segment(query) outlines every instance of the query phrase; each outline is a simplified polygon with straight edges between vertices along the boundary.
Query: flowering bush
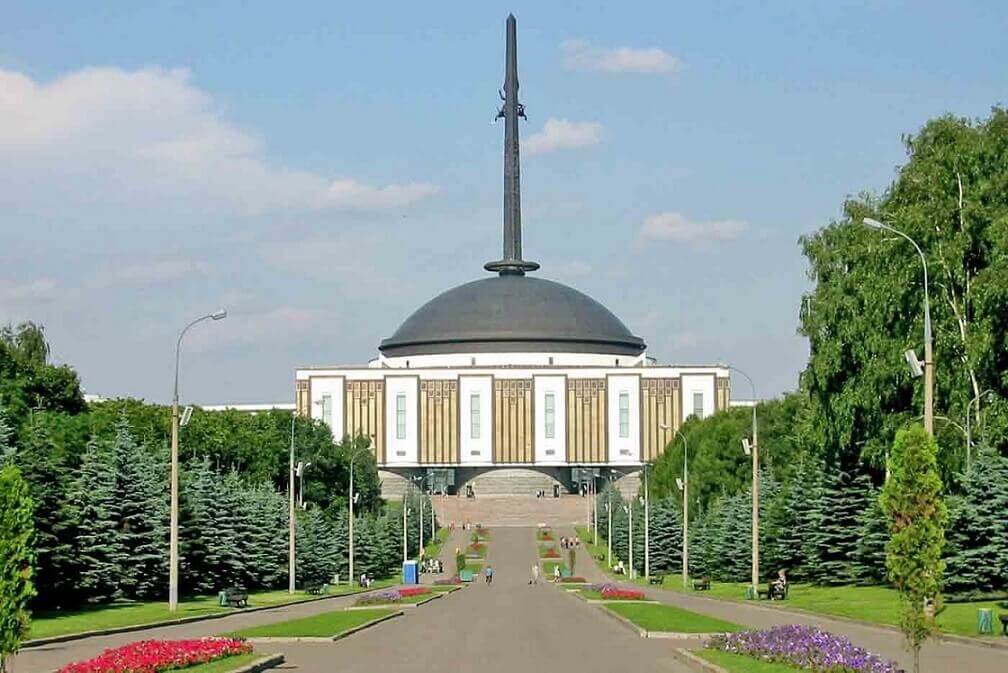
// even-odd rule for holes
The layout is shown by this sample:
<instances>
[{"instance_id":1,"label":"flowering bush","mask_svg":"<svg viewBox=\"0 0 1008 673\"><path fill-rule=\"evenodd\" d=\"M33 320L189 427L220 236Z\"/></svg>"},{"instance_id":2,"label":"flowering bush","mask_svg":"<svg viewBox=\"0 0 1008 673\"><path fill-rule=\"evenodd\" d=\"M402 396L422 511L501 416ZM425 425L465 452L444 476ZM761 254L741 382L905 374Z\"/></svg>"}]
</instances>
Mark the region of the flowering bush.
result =
<instances>
[{"instance_id":1,"label":"flowering bush","mask_svg":"<svg viewBox=\"0 0 1008 673\"><path fill-rule=\"evenodd\" d=\"M585 583L586 579L582 577L571 576L569 577L562 577L560 580L561 583Z\"/></svg>"},{"instance_id":2,"label":"flowering bush","mask_svg":"<svg viewBox=\"0 0 1008 673\"><path fill-rule=\"evenodd\" d=\"M409 597L428 594L432 592L428 587L415 586L399 588L400 597Z\"/></svg>"},{"instance_id":3,"label":"flowering bush","mask_svg":"<svg viewBox=\"0 0 1008 673\"><path fill-rule=\"evenodd\" d=\"M106 650L92 659L66 664L58 673L156 673L170 669L182 668L234 655L251 653L253 647L243 640L231 638L208 637L194 640L149 640L139 641L117 648Z\"/></svg>"},{"instance_id":4,"label":"flowering bush","mask_svg":"<svg viewBox=\"0 0 1008 673\"><path fill-rule=\"evenodd\" d=\"M897 665L852 644L847 638L826 632L813 627L800 625L785 625L763 630L754 630L713 636L706 645L711 648L751 656L766 661L790 664L820 673L902 673Z\"/></svg>"},{"instance_id":5,"label":"flowering bush","mask_svg":"<svg viewBox=\"0 0 1008 673\"><path fill-rule=\"evenodd\" d=\"M430 589L426 587L415 586L407 587L385 589L367 594L356 600L355 605L374 605L392 603L399 603L404 598L432 593ZM453 581L448 583L456 583Z\"/></svg>"},{"instance_id":6,"label":"flowering bush","mask_svg":"<svg viewBox=\"0 0 1008 673\"><path fill-rule=\"evenodd\" d=\"M603 599L608 600L640 600L644 599L644 593L638 590L621 588L614 585L607 585L601 589L600 593Z\"/></svg>"}]
</instances>

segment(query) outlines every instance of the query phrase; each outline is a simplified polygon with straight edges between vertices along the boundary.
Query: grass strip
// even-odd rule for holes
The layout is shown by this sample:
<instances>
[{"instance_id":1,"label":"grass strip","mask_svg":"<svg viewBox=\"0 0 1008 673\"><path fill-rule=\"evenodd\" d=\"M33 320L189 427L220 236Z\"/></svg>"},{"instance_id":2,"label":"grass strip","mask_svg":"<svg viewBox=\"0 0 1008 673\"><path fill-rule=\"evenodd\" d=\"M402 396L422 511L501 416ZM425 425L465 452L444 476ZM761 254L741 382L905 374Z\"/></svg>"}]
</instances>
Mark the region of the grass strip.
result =
<instances>
[{"instance_id":1,"label":"grass strip","mask_svg":"<svg viewBox=\"0 0 1008 673\"><path fill-rule=\"evenodd\" d=\"M387 616L397 611L385 608L378 608L366 610L340 610L298 619L272 623L240 630L229 634L236 637L251 638L284 637L333 637L372 620Z\"/></svg>"},{"instance_id":2,"label":"grass strip","mask_svg":"<svg viewBox=\"0 0 1008 673\"><path fill-rule=\"evenodd\" d=\"M605 604L604 608L624 617L639 627L648 631L686 633L708 633L731 632L744 630L743 626L669 605L649 603L624 603L613 602Z\"/></svg>"},{"instance_id":3,"label":"grass strip","mask_svg":"<svg viewBox=\"0 0 1008 673\"><path fill-rule=\"evenodd\" d=\"M225 673L249 664L263 656L263 654L252 653L229 656L208 662L174 670L183 670L187 673Z\"/></svg>"},{"instance_id":4,"label":"grass strip","mask_svg":"<svg viewBox=\"0 0 1008 673\"><path fill-rule=\"evenodd\" d=\"M717 650L704 649L691 651L695 655L723 668L729 673L793 673L798 670L802 670L787 664L765 661L746 655L725 652Z\"/></svg>"}]
</instances>

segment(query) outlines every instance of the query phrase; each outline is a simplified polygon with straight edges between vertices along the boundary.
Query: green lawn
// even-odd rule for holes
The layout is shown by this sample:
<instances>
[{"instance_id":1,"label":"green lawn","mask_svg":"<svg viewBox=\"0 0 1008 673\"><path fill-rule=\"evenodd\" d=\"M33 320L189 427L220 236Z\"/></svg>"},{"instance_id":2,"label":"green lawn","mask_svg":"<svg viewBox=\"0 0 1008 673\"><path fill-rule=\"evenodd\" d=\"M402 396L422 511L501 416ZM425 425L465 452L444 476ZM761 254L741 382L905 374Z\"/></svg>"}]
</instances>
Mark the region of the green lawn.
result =
<instances>
[{"instance_id":1,"label":"green lawn","mask_svg":"<svg viewBox=\"0 0 1008 673\"><path fill-rule=\"evenodd\" d=\"M446 528L440 528L433 539L429 540L424 547L424 558L430 559L440 557L442 548L449 535L449 530Z\"/></svg>"},{"instance_id":2,"label":"green lawn","mask_svg":"<svg viewBox=\"0 0 1008 673\"><path fill-rule=\"evenodd\" d=\"M260 654L252 653L229 656L202 664L186 667L183 670L187 673L225 673L250 663L255 660L260 658L264 655Z\"/></svg>"},{"instance_id":3,"label":"green lawn","mask_svg":"<svg viewBox=\"0 0 1008 673\"><path fill-rule=\"evenodd\" d=\"M681 609L670 605L641 603L608 603L604 607L628 619L638 626L648 631L663 631L683 633L706 633L731 632L743 630L742 626L729 622Z\"/></svg>"},{"instance_id":4,"label":"green lawn","mask_svg":"<svg viewBox=\"0 0 1008 673\"><path fill-rule=\"evenodd\" d=\"M177 612L170 614L166 601L116 601L112 603L69 611L36 613L32 620L28 637L35 639L90 631L149 624L181 618L234 613L240 609L220 607L216 595L210 596L187 598L180 601ZM249 593L249 607L264 607L297 601L312 600L320 597L299 592L291 596L286 590ZM345 585L330 587L328 595L343 595L361 590ZM395 582L390 579L374 583L376 587L389 586Z\"/></svg>"},{"instance_id":5,"label":"green lawn","mask_svg":"<svg viewBox=\"0 0 1008 673\"><path fill-rule=\"evenodd\" d=\"M483 564L479 561L467 560L465 569L471 572L475 575L479 575L483 568Z\"/></svg>"},{"instance_id":6,"label":"green lawn","mask_svg":"<svg viewBox=\"0 0 1008 673\"><path fill-rule=\"evenodd\" d=\"M566 564L558 559L556 560L543 560L542 565L544 578L548 580L552 579L554 575L554 569L559 565L562 575L567 568Z\"/></svg>"},{"instance_id":7,"label":"green lawn","mask_svg":"<svg viewBox=\"0 0 1008 673\"><path fill-rule=\"evenodd\" d=\"M762 661L753 657L716 650L693 650L692 653L724 669L730 673L792 673L798 670L805 670L785 664Z\"/></svg>"},{"instance_id":8,"label":"green lawn","mask_svg":"<svg viewBox=\"0 0 1008 673\"><path fill-rule=\"evenodd\" d=\"M298 619L273 623L241 630L227 635L246 638L267 637L328 637L335 636L369 621L393 614L395 610L384 608L378 608L367 610L341 610Z\"/></svg>"}]
</instances>

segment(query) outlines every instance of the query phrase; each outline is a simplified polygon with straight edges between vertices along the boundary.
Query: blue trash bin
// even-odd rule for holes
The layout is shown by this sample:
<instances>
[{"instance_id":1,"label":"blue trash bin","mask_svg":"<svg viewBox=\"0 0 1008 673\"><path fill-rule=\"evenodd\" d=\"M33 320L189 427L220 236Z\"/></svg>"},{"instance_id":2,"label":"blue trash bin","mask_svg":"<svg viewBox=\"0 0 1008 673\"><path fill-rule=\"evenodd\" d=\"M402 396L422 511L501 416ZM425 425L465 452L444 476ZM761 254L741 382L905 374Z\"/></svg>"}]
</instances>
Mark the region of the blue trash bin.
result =
<instances>
[{"instance_id":1,"label":"blue trash bin","mask_svg":"<svg viewBox=\"0 0 1008 673\"><path fill-rule=\"evenodd\" d=\"M416 561L410 560L403 563L402 579L402 583L406 585L412 585L419 584L418 566Z\"/></svg>"}]
</instances>

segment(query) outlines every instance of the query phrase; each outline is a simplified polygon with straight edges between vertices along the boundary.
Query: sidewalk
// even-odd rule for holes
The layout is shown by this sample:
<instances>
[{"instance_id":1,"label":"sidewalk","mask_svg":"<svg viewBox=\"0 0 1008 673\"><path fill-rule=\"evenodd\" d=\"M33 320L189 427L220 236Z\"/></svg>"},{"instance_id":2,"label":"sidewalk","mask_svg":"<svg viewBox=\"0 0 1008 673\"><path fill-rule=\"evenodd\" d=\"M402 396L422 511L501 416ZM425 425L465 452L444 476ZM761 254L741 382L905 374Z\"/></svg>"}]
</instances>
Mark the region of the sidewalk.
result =
<instances>
[{"instance_id":1,"label":"sidewalk","mask_svg":"<svg viewBox=\"0 0 1008 673\"><path fill-rule=\"evenodd\" d=\"M647 586L639 587L649 598L699 613L758 628L764 628L784 624L798 624L809 625L850 638L852 642L872 652L894 660L907 670L912 670L912 656L904 649L902 635L889 629L869 624L856 623L808 613L790 611L785 608L762 606L758 603L740 603L709 598L697 593L683 593ZM923 647L921 653L921 673L948 673L955 670L965 673L1006 673L1008 669L1008 652L1002 649L978 645L931 640ZM579 573L592 582L618 581L605 574L585 550L582 555L587 562L578 564Z\"/></svg>"}]
</instances>

